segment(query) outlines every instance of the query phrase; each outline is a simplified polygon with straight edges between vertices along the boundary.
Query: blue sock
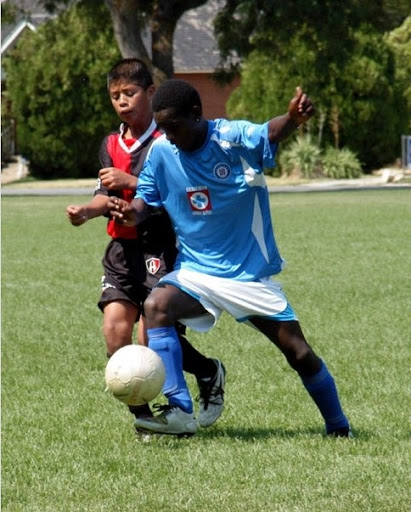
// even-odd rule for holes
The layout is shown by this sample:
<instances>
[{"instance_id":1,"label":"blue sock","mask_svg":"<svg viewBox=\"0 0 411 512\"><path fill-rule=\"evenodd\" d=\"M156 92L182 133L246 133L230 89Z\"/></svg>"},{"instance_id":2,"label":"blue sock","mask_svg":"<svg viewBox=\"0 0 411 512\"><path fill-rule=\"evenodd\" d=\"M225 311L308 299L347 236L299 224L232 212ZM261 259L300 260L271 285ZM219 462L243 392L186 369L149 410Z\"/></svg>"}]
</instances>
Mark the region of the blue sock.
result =
<instances>
[{"instance_id":1,"label":"blue sock","mask_svg":"<svg viewBox=\"0 0 411 512\"><path fill-rule=\"evenodd\" d=\"M176 405L186 412L193 413L193 403L184 377L182 363L182 353L179 339L176 331L174 327L161 327L147 330L149 347L157 353L161 358L165 367L166 375L163 392L168 399L170 405Z\"/></svg>"},{"instance_id":2,"label":"blue sock","mask_svg":"<svg viewBox=\"0 0 411 512\"><path fill-rule=\"evenodd\" d=\"M327 433L343 427L349 427L349 423L342 410L334 380L323 361L322 365L318 373L311 377L307 377L302 378L302 382L320 411L325 421Z\"/></svg>"}]
</instances>

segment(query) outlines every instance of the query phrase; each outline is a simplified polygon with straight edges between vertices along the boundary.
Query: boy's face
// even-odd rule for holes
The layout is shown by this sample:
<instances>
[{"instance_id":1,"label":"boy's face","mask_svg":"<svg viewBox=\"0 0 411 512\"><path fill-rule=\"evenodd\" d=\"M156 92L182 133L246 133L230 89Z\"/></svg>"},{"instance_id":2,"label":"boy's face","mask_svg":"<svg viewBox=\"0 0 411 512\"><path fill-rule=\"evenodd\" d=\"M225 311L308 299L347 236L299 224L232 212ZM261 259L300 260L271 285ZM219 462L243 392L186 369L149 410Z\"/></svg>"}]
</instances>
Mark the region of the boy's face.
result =
<instances>
[{"instance_id":1,"label":"boy's face","mask_svg":"<svg viewBox=\"0 0 411 512\"><path fill-rule=\"evenodd\" d=\"M151 104L151 99L154 92L154 85L152 85L146 90L142 87L132 82L121 80L120 81L112 82L109 87L109 95L113 106L119 118L130 126L140 123L144 120L152 117Z\"/></svg>"},{"instance_id":2,"label":"boy's face","mask_svg":"<svg viewBox=\"0 0 411 512\"><path fill-rule=\"evenodd\" d=\"M158 126L165 134L168 140L178 148L183 151L191 152L199 148L202 143L201 136L198 131L199 125L195 120L195 115L191 113L184 117L177 114L174 108L167 108L154 113L154 118Z\"/></svg>"}]
</instances>

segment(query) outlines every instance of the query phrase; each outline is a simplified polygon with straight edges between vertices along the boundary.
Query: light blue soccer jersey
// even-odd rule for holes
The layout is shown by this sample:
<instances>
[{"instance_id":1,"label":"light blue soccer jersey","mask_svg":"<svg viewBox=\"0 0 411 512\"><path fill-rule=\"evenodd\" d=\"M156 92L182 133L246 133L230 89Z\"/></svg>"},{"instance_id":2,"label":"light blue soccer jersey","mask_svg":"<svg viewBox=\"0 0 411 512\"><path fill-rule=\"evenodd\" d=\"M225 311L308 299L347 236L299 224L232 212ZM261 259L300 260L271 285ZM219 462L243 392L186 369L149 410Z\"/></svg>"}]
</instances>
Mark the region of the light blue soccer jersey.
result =
<instances>
[{"instance_id":1,"label":"light blue soccer jersey","mask_svg":"<svg viewBox=\"0 0 411 512\"><path fill-rule=\"evenodd\" d=\"M147 157L144 168L139 177L136 196L152 206L164 206L170 216L178 241L178 253L175 269L183 268L221 277L246 281L280 273L282 262L274 237L270 214L269 197L262 169L273 167L277 144L272 144L268 139L268 123L259 125L244 121L230 121L218 119L209 122L207 139L202 147L194 152L181 151L163 136L154 142Z\"/></svg>"}]
</instances>

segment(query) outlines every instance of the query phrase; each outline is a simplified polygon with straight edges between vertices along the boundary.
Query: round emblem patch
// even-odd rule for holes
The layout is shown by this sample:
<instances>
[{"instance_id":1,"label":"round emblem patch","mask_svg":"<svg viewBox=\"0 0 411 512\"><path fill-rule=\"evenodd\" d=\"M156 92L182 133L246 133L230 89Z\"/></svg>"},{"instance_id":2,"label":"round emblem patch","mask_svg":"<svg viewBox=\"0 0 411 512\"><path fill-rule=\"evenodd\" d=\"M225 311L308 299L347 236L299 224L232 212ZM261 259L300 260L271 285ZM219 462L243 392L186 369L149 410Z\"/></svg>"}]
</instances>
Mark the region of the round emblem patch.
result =
<instances>
[{"instance_id":1,"label":"round emblem patch","mask_svg":"<svg viewBox=\"0 0 411 512\"><path fill-rule=\"evenodd\" d=\"M209 200L207 195L203 192L196 192L191 196L190 200L192 205L194 209L199 210L204 210L208 208L209 204Z\"/></svg>"},{"instance_id":2,"label":"round emblem patch","mask_svg":"<svg viewBox=\"0 0 411 512\"><path fill-rule=\"evenodd\" d=\"M214 175L218 178L224 180L228 178L231 172L231 170L229 166L225 163L219 163L217 164L216 164L213 170Z\"/></svg>"}]
</instances>

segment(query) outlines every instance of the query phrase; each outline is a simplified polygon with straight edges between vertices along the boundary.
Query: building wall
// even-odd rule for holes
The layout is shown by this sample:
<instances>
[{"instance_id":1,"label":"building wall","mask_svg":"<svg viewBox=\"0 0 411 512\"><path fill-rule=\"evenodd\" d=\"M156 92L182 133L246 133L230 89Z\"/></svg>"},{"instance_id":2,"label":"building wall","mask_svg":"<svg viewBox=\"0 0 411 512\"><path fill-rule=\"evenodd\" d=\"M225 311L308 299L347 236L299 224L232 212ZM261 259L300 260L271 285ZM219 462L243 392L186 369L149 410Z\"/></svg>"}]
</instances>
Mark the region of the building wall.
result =
<instances>
[{"instance_id":1,"label":"building wall","mask_svg":"<svg viewBox=\"0 0 411 512\"><path fill-rule=\"evenodd\" d=\"M239 86L240 82L239 77L236 77L231 84L222 87L215 83L211 73L176 73L175 78L185 80L194 86L198 91L202 100L203 112L203 116L208 119L212 119L222 117L227 117L226 108L226 103L231 93Z\"/></svg>"}]
</instances>

